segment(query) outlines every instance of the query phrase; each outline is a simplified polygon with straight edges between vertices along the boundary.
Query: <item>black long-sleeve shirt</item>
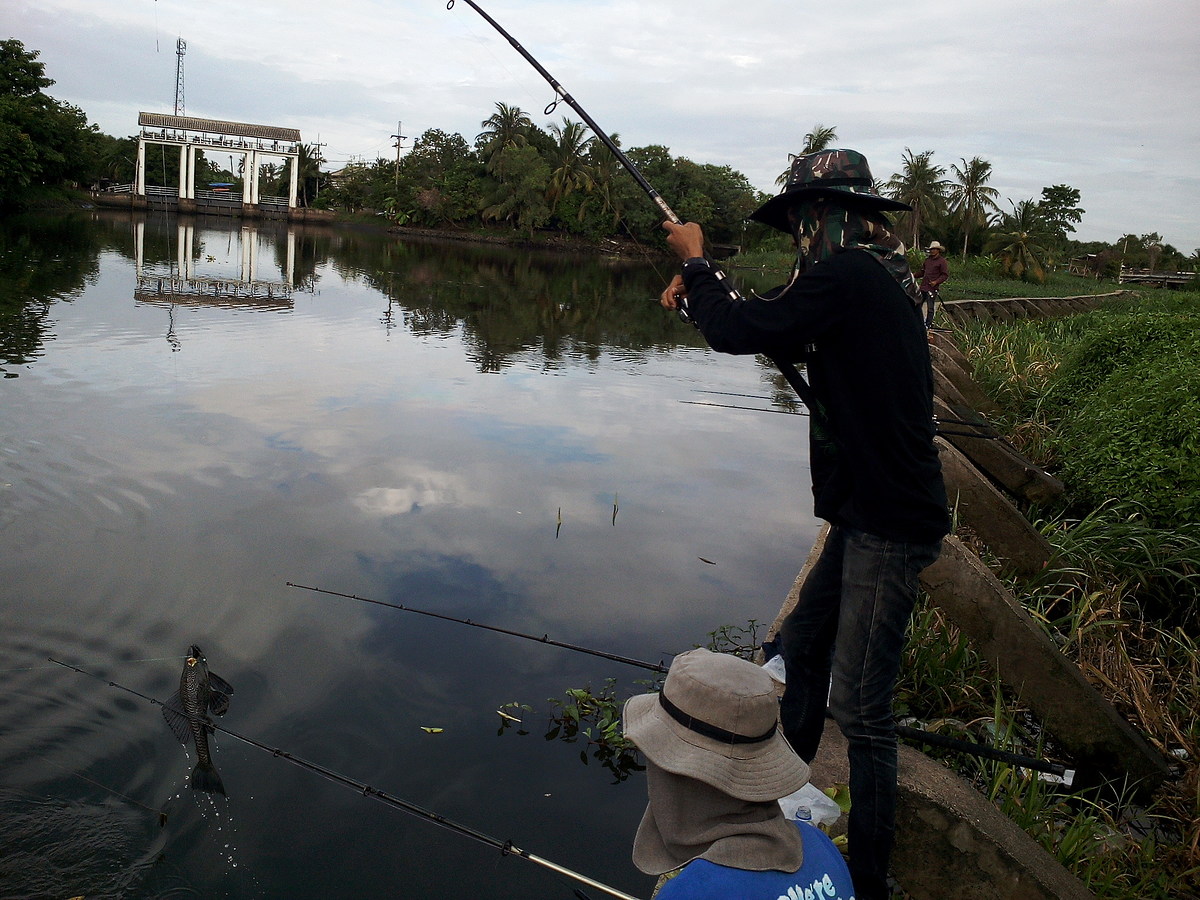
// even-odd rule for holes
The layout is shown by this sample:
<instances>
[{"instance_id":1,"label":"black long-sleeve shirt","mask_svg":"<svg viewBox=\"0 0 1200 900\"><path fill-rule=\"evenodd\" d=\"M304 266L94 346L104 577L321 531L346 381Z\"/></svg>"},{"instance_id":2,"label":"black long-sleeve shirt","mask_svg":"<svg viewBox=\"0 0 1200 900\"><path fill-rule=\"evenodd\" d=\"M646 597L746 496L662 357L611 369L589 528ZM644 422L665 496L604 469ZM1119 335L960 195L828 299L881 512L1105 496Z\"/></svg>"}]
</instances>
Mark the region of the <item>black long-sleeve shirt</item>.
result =
<instances>
[{"instance_id":1,"label":"black long-sleeve shirt","mask_svg":"<svg viewBox=\"0 0 1200 900\"><path fill-rule=\"evenodd\" d=\"M810 411L810 456L816 515L827 521L898 541L937 542L950 530L946 494L933 437L932 378L927 338L917 309L880 263L864 250L847 250L805 272L779 299L732 300L713 272L692 266L685 275L689 311L713 350L734 354L764 354L776 360L805 363L812 390L823 409Z\"/></svg>"}]
</instances>

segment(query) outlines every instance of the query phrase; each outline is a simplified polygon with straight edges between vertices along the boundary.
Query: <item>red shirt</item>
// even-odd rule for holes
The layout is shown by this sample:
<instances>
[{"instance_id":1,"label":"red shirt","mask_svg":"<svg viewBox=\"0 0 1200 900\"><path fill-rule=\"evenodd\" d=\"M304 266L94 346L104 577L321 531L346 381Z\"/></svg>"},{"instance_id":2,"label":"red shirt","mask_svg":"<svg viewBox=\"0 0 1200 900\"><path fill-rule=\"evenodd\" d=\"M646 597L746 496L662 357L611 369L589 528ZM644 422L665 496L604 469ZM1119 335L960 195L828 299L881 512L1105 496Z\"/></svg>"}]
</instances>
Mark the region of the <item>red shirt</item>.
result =
<instances>
[{"instance_id":1,"label":"red shirt","mask_svg":"<svg viewBox=\"0 0 1200 900\"><path fill-rule=\"evenodd\" d=\"M919 291L933 291L948 279L948 265L945 257L940 254L936 257L931 256L924 259L920 277Z\"/></svg>"}]
</instances>

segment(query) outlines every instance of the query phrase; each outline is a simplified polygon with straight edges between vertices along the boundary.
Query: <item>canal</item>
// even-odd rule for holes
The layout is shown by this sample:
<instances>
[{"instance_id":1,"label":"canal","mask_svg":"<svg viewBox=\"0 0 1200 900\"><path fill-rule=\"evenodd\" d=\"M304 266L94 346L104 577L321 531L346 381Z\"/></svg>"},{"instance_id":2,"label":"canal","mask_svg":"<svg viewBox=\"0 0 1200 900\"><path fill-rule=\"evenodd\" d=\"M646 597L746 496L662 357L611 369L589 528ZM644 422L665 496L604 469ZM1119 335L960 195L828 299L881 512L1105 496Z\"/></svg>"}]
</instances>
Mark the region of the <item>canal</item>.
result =
<instances>
[{"instance_id":1,"label":"canal","mask_svg":"<svg viewBox=\"0 0 1200 900\"><path fill-rule=\"evenodd\" d=\"M545 739L555 704L572 687L639 693L650 673L618 663L439 620L288 587L289 581L411 606L656 662L709 640L714 629L772 621L817 532L808 485L806 425L765 360L719 356L654 301L665 280L650 263L437 241L404 241L382 233L105 213L11 218L0 225L0 891L4 897L328 897L571 898L575 886L552 873L398 811L226 735L214 735L214 757L228 796L199 795L186 787L196 753L175 740L156 706L104 683L109 680L164 701L175 689L191 643L236 691L220 724L641 897L654 885L630 864L630 845L646 799L641 775L616 776L584 740ZM516 702L520 724L507 727L496 711ZM95 680L48 662L50 656L100 674Z\"/></svg>"}]
</instances>

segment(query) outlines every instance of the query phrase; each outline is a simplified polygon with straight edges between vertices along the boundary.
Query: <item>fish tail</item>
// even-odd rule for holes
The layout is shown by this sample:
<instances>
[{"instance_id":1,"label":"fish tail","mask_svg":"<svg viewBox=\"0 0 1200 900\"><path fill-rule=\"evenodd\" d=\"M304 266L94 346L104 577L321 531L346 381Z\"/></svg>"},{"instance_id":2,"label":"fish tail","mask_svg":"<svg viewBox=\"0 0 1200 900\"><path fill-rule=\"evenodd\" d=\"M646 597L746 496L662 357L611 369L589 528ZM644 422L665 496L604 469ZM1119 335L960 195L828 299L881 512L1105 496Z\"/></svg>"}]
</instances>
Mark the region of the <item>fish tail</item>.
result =
<instances>
[{"instance_id":1,"label":"fish tail","mask_svg":"<svg viewBox=\"0 0 1200 900\"><path fill-rule=\"evenodd\" d=\"M211 793L218 793L222 795L226 793L220 776L215 766L211 764L198 763L192 772L190 785L192 789Z\"/></svg>"}]
</instances>

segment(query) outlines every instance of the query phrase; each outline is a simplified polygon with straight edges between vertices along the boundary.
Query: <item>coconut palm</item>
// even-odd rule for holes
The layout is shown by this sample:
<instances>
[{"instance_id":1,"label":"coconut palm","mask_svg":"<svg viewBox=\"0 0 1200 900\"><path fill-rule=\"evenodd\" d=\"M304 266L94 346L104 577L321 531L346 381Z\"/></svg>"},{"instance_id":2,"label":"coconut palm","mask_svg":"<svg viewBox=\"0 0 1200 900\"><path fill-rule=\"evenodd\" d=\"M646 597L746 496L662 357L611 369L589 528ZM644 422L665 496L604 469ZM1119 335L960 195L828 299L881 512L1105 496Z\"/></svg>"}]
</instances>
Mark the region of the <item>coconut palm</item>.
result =
<instances>
[{"instance_id":1,"label":"coconut palm","mask_svg":"<svg viewBox=\"0 0 1200 900\"><path fill-rule=\"evenodd\" d=\"M480 123L484 129L476 138L476 145L485 159L489 158L499 151L510 146L521 146L527 143L527 133L532 124L530 116L518 107L496 102L496 113Z\"/></svg>"},{"instance_id":2,"label":"coconut palm","mask_svg":"<svg viewBox=\"0 0 1200 900\"><path fill-rule=\"evenodd\" d=\"M295 159L288 159L280 169L279 176L281 183L285 184L289 183L293 162L297 163L297 179L298 201L301 206L308 206L310 198L315 200L321 186L322 176L320 165L324 161L320 154L319 147L302 143L297 145L298 155ZM308 193L311 187L313 194Z\"/></svg>"},{"instance_id":3,"label":"coconut palm","mask_svg":"<svg viewBox=\"0 0 1200 900\"><path fill-rule=\"evenodd\" d=\"M950 165L956 180L949 185L948 197L950 212L959 217L963 230L963 258L965 262L969 237L973 228L986 225L988 211L1000 213L996 201L1000 192L987 184L992 174L991 162L975 157L969 162L962 158L963 166Z\"/></svg>"},{"instance_id":4,"label":"coconut palm","mask_svg":"<svg viewBox=\"0 0 1200 900\"><path fill-rule=\"evenodd\" d=\"M883 186L882 192L893 199L911 206L913 211L904 214L909 230L912 247L921 247L921 230L924 223L944 212L949 183L941 179L945 169L932 163L933 150L915 154L906 147L902 160L902 171L893 175Z\"/></svg>"},{"instance_id":5,"label":"coconut palm","mask_svg":"<svg viewBox=\"0 0 1200 900\"><path fill-rule=\"evenodd\" d=\"M819 123L814 126L812 131L805 135L805 143L800 154L789 154L789 166L776 180L776 185L782 187L787 183L791 168L790 162L801 156L827 149L837 139L836 126L825 126Z\"/></svg>"},{"instance_id":6,"label":"coconut palm","mask_svg":"<svg viewBox=\"0 0 1200 900\"><path fill-rule=\"evenodd\" d=\"M1013 205L1013 212L1002 216L998 225L998 230L990 239L988 245L989 252L998 252L1001 262L1001 268L1004 273L1023 280L1043 283L1046 277L1045 266L1048 245L1052 236L1040 214L1037 204L1029 199Z\"/></svg>"},{"instance_id":7,"label":"coconut palm","mask_svg":"<svg viewBox=\"0 0 1200 900\"><path fill-rule=\"evenodd\" d=\"M591 190L592 178L586 155L595 139L586 135L585 125L564 118L562 127L551 123L549 128L557 142L550 155L551 176L548 193L551 211L555 210L562 199L576 189Z\"/></svg>"},{"instance_id":8,"label":"coconut palm","mask_svg":"<svg viewBox=\"0 0 1200 900\"><path fill-rule=\"evenodd\" d=\"M593 196L600 200L600 216L611 213L611 226L615 229L623 216L624 204L619 187L618 180L624 170L614 154L593 141L588 148L588 172ZM609 135L616 147L620 147L620 139L618 134L614 133ZM580 208L581 218L585 215L589 199Z\"/></svg>"}]
</instances>

